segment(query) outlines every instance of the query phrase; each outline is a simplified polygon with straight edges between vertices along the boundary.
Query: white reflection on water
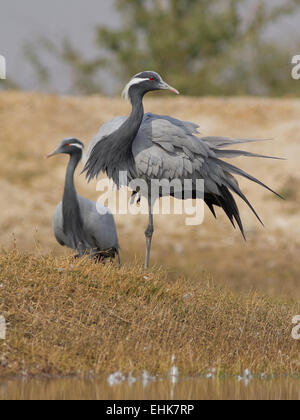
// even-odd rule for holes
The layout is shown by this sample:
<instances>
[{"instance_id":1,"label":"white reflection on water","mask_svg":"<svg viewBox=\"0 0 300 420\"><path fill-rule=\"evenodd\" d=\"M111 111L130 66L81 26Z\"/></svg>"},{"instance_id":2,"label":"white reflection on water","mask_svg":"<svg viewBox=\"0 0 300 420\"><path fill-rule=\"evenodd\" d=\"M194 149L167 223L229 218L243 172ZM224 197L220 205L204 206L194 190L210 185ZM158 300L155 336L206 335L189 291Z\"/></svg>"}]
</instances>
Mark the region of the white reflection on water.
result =
<instances>
[{"instance_id":1,"label":"white reflection on water","mask_svg":"<svg viewBox=\"0 0 300 420\"><path fill-rule=\"evenodd\" d=\"M250 382L253 378L253 377L249 369L246 369L243 374L243 376L238 376L237 378L239 382L244 382L245 386L248 386Z\"/></svg>"},{"instance_id":2,"label":"white reflection on water","mask_svg":"<svg viewBox=\"0 0 300 420\"><path fill-rule=\"evenodd\" d=\"M111 386L121 385L125 380L126 379L122 372L119 371L109 375L107 379L108 384Z\"/></svg>"},{"instance_id":3,"label":"white reflection on water","mask_svg":"<svg viewBox=\"0 0 300 420\"><path fill-rule=\"evenodd\" d=\"M103 400L197 400L262 400L300 400L300 379L290 377L272 378L266 375L262 381L259 375L254 377L246 384L244 380L239 381L236 377L225 377L213 379L208 379L204 376L190 377L179 376L177 384L172 383L170 376L164 378L147 375L147 386L144 387L142 375L129 385L129 376L115 372L119 375L113 374L112 379L121 381L118 386L111 386L108 382L108 378L90 379L69 378L55 379L8 379L0 381L0 400ZM149 376L155 379L149 382Z\"/></svg>"},{"instance_id":4,"label":"white reflection on water","mask_svg":"<svg viewBox=\"0 0 300 420\"><path fill-rule=\"evenodd\" d=\"M118 375L113 374L113 379L122 381L118 386L111 386L108 382L107 378L91 379L67 378L58 379L8 379L0 381L0 400L173 400L282 400L300 400L300 378L284 377L271 379L269 375L262 380L259 375L254 377L246 384L244 380L239 381L236 377L225 377L213 379L208 379L204 376L190 377L179 376L177 384L172 383L170 376L166 377L154 377L148 374L147 379L150 377L156 380L148 381L145 387L141 376L129 385L128 377L123 381L124 374Z\"/></svg>"},{"instance_id":5,"label":"white reflection on water","mask_svg":"<svg viewBox=\"0 0 300 420\"><path fill-rule=\"evenodd\" d=\"M142 383L144 388L145 388L150 384L148 383L152 382L156 381L156 377L155 377L150 374L145 370L142 375Z\"/></svg>"}]
</instances>

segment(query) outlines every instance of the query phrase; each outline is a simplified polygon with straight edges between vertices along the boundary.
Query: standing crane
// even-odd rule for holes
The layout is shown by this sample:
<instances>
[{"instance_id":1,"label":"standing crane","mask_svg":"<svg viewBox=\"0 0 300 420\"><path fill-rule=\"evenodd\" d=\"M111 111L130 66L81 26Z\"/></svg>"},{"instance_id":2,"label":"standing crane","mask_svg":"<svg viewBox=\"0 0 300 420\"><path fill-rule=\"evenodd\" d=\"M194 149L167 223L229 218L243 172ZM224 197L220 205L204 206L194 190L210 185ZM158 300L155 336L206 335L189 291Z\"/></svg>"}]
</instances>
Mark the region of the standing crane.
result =
<instances>
[{"instance_id":1,"label":"standing crane","mask_svg":"<svg viewBox=\"0 0 300 420\"><path fill-rule=\"evenodd\" d=\"M151 180L178 180L192 179L195 184L197 179L204 179L204 201L216 218L215 206L222 208L230 220L233 226L237 225L245 238L243 226L238 208L232 193L236 194L245 201L258 219L262 223L258 215L246 197L240 189L237 181L233 175L239 175L260 185L277 195L279 195L257 179L235 166L220 159L246 156L272 158L244 151L225 149L236 144L257 141L249 139L233 139L222 137L197 137L199 125L166 116L149 113L144 114L143 97L147 92L161 90L169 90L176 94L180 93L163 81L160 75L152 71L145 71L134 76L125 88L123 94L126 99L131 101L132 111L129 117L117 117L102 126L100 130L89 146L84 170L88 181L99 176L102 171L120 188L120 172L127 172L127 182L137 178L145 180L150 186ZM149 267L151 243L154 230L153 213L154 200L150 193L147 197L149 209L149 223L145 233L146 243L145 270ZM193 198L197 197L196 191L193 191Z\"/></svg>"},{"instance_id":2,"label":"standing crane","mask_svg":"<svg viewBox=\"0 0 300 420\"><path fill-rule=\"evenodd\" d=\"M105 260L107 258L113 258L117 255L120 263L118 238L114 219L108 208L102 205L79 196L76 191L74 183L74 173L79 163L82 158L84 147L83 143L76 139L72 138L63 140L57 149L46 157L50 158L55 155L62 154L68 154L70 158L66 173L65 185L63 199L58 205L55 210L53 218L53 229L56 239L60 245L68 247L78 252L78 258L89 253L91 257L99 261Z\"/></svg>"}]
</instances>

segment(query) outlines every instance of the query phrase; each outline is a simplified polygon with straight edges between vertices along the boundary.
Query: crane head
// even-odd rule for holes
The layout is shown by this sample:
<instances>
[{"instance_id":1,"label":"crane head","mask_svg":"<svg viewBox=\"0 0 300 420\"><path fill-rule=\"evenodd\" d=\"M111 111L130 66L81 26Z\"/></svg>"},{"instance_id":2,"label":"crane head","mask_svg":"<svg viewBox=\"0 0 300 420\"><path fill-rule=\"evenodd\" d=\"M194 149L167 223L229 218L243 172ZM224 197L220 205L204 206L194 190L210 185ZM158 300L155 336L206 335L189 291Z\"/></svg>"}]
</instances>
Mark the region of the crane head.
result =
<instances>
[{"instance_id":1,"label":"crane head","mask_svg":"<svg viewBox=\"0 0 300 420\"><path fill-rule=\"evenodd\" d=\"M58 154L67 154L71 155L80 153L82 155L84 148L84 144L80 141L74 138L69 138L71 139L66 139L61 142L57 149L56 149L46 157L49 158Z\"/></svg>"},{"instance_id":2,"label":"crane head","mask_svg":"<svg viewBox=\"0 0 300 420\"><path fill-rule=\"evenodd\" d=\"M178 95L180 93L176 89L164 82L161 76L157 73L153 71L146 71L136 74L125 87L123 93L123 97L127 100L132 98L134 94L140 95L142 97L147 93L151 91L162 90L168 90Z\"/></svg>"}]
</instances>

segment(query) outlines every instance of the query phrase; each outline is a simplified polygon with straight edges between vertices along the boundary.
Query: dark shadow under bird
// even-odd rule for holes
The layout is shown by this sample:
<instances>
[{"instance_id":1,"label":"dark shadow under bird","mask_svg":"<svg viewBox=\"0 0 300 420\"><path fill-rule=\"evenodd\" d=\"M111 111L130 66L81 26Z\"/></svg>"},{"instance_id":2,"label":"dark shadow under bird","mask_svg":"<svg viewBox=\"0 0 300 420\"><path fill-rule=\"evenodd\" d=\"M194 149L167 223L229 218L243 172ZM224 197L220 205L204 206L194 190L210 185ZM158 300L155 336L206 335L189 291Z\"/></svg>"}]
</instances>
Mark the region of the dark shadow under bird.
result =
<instances>
[{"instance_id":1,"label":"dark shadow under bird","mask_svg":"<svg viewBox=\"0 0 300 420\"><path fill-rule=\"evenodd\" d=\"M60 154L68 154L70 158L66 173L65 185L63 199L58 205L55 210L53 218L53 230L57 241L60 245L68 247L78 252L77 258L88 254L97 261L102 261L108 258L113 258L117 255L120 263L118 237L114 219L108 208L102 205L89 200L78 195L74 183L74 174L83 154L84 146L82 142L76 139L67 139L62 141L58 148L46 157L51 157Z\"/></svg>"}]
</instances>

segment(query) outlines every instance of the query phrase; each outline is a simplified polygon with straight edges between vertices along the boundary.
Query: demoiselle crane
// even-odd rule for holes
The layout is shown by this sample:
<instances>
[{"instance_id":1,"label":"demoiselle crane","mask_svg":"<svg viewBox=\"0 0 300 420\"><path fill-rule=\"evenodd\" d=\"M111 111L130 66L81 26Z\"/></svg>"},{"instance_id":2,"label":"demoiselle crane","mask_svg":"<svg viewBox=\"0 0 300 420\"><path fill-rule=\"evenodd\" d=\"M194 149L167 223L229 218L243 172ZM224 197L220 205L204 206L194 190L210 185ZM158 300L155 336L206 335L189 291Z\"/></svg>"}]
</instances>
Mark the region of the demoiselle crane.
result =
<instances>
[{"instance_id":1,"label":"demoiselle crane","mask_svg":"<svg viewBox=\"0 0 300 420\"><path fill-rule=\"evenodd\" d=\"M157 115L150 113L144 114L143 97L147 92L159 90L169 90L176 94L180 93L163 81L160 75L152 71L145 71L134 76L126 86L123 93L124 97L131 101L132 111L129 117L117 117L102 126L100 130L89 146L84 170L88 181L99 176L102 171L120 188L120 180L119 173L126 171L129 182L137 178L144 179L149 185L152 179L159 180L165 179L169 181L191 179L195 184L197 179L204 179L204 201L216 218L214 206L221 207L229 218L234 227L236 222L244 238L244 231L238 208L232 193L236 194L245 201L261 223L263 223L248 200L240 189L237 181L233 175L239 175L264 187L273 193L279 195L257 179L237 167L220 159L246 156L272 158L238 150L224 149L238 144L255 141L251 139L233 139L221 137L198 137L198 125L193 123L179 120L169 116ZM153 199L148 194L149 214L149 223L145 233L146 244L145 270L149 268L150 249L154 230L153 217ZM193 191L193 198L197 198L197 191Z\"/></svg>"},{"instance_id":2,"label":"demoiselle crane","mask_svg":"<svg viewBox=\"0 0 300 420\"><path fill-rule=\"evenodd\" d=\"M62 202L59 203L55 210L53 218L53 229L56 239L60 245L68 247L78 252L78 257L88 254L93 258L99 261L105 260L107 258L114 258L117 254L120 264L118 238L114 219L108 208L102 205L89 200L78 195L74 183L74 173L83 155L84 146L82 142L73 138L63 140L57 149L48 155L47 158L60 154L68 154L70 158L66 173L64 193Z\"/></svg>"}]
</instances>

